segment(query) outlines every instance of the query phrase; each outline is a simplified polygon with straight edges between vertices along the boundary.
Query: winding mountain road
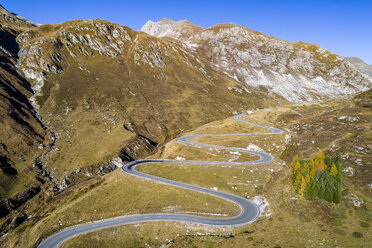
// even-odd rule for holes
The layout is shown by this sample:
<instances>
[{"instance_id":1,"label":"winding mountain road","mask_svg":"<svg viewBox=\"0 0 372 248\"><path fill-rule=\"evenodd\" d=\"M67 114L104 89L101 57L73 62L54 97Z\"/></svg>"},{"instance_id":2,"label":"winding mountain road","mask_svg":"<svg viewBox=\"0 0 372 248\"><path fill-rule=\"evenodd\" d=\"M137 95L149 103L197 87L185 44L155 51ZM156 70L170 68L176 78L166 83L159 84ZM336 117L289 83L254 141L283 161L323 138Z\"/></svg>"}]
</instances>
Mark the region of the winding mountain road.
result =
<instances>
[{"instance_id":1,"label":"winding mountain road","mask_svg":"<svg viewBox=\"0 0 372 248\"><path fill-rule=\"evenodd\" d=\"M168 213L131 215L129 216L122 216L75 226L63 230L49 237L41 242L37 247L42 248L47 248L56 247L65 241L75 236L85 233L111 227L133 223L163 221L167 221L188 222L216 226L235 226L247 224L256 220L260 214L258 206L252 202L242 197L196 186L167 179L154 176L140 172L135 169L138 165L146 163L177 163L200 164L220 164L241 165L258 164L270 162L274 159L272 155L264 152L252 151L246 149L220 146L194 142L189 139L200 137L246 136L279 134L284 131L276 128L264 126L248 122L241 119L244 114L233 117L238 121L251 125L263 128L271 131L267 133L224 134L215 135L211 134L191 135L179 137L178 141L185 144L198 146L236 151L243 153L251 153L259 156L259 159L255 161L237 162L215 161L176 160L156 159L137 160L126 164L122 167L123 172L139 177L182 188L207 194L227 200L236 204L241 208L241 213L235 217L229 218L218 218L204 217L186 214L176 214Z\"/></svg>"}]
</instances>

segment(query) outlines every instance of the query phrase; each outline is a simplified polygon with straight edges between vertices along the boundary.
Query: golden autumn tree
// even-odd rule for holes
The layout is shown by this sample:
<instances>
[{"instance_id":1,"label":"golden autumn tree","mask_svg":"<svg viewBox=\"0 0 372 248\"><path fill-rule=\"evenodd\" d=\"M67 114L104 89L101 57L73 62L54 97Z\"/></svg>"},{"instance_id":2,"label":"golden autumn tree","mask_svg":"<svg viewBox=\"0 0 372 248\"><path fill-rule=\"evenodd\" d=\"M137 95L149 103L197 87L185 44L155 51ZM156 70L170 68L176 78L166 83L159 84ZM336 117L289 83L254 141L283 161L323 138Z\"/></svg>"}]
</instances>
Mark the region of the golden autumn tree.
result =
<instances>
[{"instance_id":1,"label":"golden autumn tree","mask_svg":"<svg viewBox=\"0 0 372 248\"><path fill-rule=\"evenodd\" d=\"M306 172L308 171L309 167L309 163L306 163L301 167L300 172L302 175Z\"/></svg>"},{"instance_id":2,"label":"golden autumn tree","mask_svg":"<svg viewBox=\"0 0 372 248\"><path fill-rule=\"evenodd\" d=\"M300 168L300 161L298 156L296 155L293 160L292 164L293 168L293 174L297 172L296 171Z\"/></svg>"},{"instance_id":3,"label":"golden autumn tree","mask_svg":"<svg viewBox=\"0 0 372 248\"><path fill-rule=\"evenodd\" d=\"M325 160L325 156L323 151L321 149L317 154L314 159L320 161L324 161Z\"/></svg>"},{"instance_id":4,"label":"golden autumn tree","mask_svg":"<svg viewBox=\"0 0 372 248\"><path fill-rule=\"evenodd\" d=\"M317 155L315 156L314 161L317 167L317 170L320 171L324 172L326 169L327 168L325 162L325 156L323 152L324 151L319 151Z\"/></svg>"},{"instance_id":5,"label":"golden autumn tree","mask_svg":"<svg viewBox=\"0 0 372 248\"><path fill-rule=\"evenodd\" d=\"M309 172L311 178L315 178L316 173L317 169L316 165L314 161L315 160L310 160L309 162L310 172L310 174Z\"/></svg>"},{"instance_id":6,"label":"golden autumn tree","mask_svg":"<svg viewBox=\"0 0 372 248\"><path fill-rule=\"evenodd\" d=\"M324 161L322 161L318 163L318 170L324 172L325 171L327 167Z\"/></svg>"},{"instance_id":7,"label":"golden autumn tree","mask_svg":"<svg viewBox=\"0 0 372 248\"><path fill-rule=\"evenodd\" d=\"M298 185L301 183L301 179L302 175L301 173L297 173L294 179L293 185L294 183L294 189L296 190Z\"/></svg>"},{"instance_id":8,"label":"golden autumn tree","mask_svg":"<svg viewBox=\"0 0 372 248\"><path fill-rule=\"evenodd\" d=\"M329 175L337 175L338 171L336 166L334 165L336 164L332 164Z\"/></svg>"},{"instance_id":9,"label":"golden autumn tree","mask_svg":"<svg viewBox=\"0 0 372 248\"><path fill-rule=\"evenodd\" d=\"M312 178L311 177L310 173L308 173L305 177L305 182L306 184L309 183Z\"/></svg>"}]
</instances>

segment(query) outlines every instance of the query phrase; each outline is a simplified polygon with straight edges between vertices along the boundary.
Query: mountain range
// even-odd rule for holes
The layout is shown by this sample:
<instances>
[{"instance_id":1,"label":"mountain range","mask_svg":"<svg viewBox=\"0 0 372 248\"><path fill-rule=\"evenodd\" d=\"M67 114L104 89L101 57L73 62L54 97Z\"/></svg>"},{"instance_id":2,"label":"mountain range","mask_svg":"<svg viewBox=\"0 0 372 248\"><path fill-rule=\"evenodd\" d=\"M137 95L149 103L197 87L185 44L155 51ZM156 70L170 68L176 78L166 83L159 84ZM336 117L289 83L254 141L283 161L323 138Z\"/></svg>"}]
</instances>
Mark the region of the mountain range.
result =
<instances>
[{"instance_id":1,"label":"mountain range","mask_svg":"<svg viewBox=\"0 0 372 248\"><path fill-rule=\"evenodd\" d=\"M317 45L301 42L294 43L268 36L245 27L232 24L221 24L205 29L192 24L186 20L176 22L165 18L156 23L149 21L140 30L160 38L172 38L180 41L200 56L207 59L213 67L241 84L258 89L263 88L271 95L277 95L293 102L306 102L328 98L343 97L370 88L370 81L362 75L342 57L332 53Z\"/></svg>"}]
</instances>

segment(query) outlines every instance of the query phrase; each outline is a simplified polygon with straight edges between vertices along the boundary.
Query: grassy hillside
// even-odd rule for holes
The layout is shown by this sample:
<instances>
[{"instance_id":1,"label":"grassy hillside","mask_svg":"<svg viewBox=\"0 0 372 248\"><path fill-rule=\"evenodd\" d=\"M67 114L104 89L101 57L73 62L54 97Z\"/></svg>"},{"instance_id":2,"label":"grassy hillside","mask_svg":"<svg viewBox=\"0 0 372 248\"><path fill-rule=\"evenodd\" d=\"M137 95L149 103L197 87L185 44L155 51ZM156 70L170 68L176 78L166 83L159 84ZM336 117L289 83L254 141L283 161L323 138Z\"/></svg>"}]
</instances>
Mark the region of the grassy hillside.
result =
<instances>
[{"instance_id":1,"label":"grassy hillside","mask_svg":"<svg viewBox=\"0 0 372 248\"><path fill-rule=\"evenodd\" d=\"M15 150L11 154L16 159L9 163L18 173L17 177L2 176L2 196L18 203L16 207L9 210L9 204L2 205L8 215L0 220L1 234L13 229L10 235L0 241L7 246L17 246L20 239L30 245L49 233L65 226L54 227L57 214L65 214L68 224L78 223L80 213L87 217L84 221L115 216L123 212L102 210L100 215L92 216L86 206L96 206L93 202L74 205L72 212L63 212L63 208L78 197L68 188L59 193L52 180L62 187L69 185L73 189L103 187L93 179L101 174L102 166L125 151L135 159L145 156L154 148L143 143L149 142L151 146L169 141L180 133L216 119L221 119L238 112L284 103L284 100L244 87L215 70L178 42L158 39L122 26L100 20L74 21L61 24L25 28L11 36L16 48L12 66L17 63L20 75L15 75L26 87L23 98L30 113L31 131L24 132L26 123L18 126L9 122L3 122L4 144L11 141ZM163 201L159 207L150 207L148 211L160 211L169 206L176 206L173 211L215 212L225 204L206 200L212 205L204 210L198 208L202 203L183 206L182 202L172 198L170 203ZM45 157L42 170L32 166L36 157L46 153L52 141L52 134L43 128L40 120L52 131L56 133L55 150ZM33 219L18 227L15 217L23 220L31 215ZM36 185L36 193L22 192ZM116 200L118 208L128 205ZM79 197L84 198L88 191L79 192ZM133 209L142 211L143 207L135 205ZM5 121L10 112L3 111ZM33 115L38 110L39 122ZM1 160L8 166L8 157ZM13 136L9 129L17 130ZM9 87L15 87L13 80ZM119 194L120 187L114 190ZM105 188L110 193L112 188Z\"/></svg>"},{"instance_id":2,"label":"grassy hillside","mask_svg":"<svg viewBox=\"0 0 372 248\"><path fill-rule=\"evenodd\" d=\"M371 111L359 102L371 101L370 92L366 92L352 99L311 105L297 105L260 111L247 116L246 120L283 128L286 132L283 135L268 137L264 141L262 137L249 137L236 141L213 141L217 144L229 144L236 147L245 147L252 143L274 154L277 160L265 165L244 167L240 166L183 165L141 165L140 170L151 174L207 187L216 187L220 190L252 198L258 195L264 197L269 204L258 221L253 224L233 229L222 229L189 225L165 223L138 224L134 226L124 226L91 233L70 240L62 247L95 247L107 245L123 246L128 245L144 246L148 244L158 247L165 245L172 247L231 247L238 246L249 247L253 246L266 247L331 247L335 245L342 247L366 247L370 242L371 203L369 181L371 177L370 154L371 137L370 135ZM297 154L305 158L311 158L322 148L327 156L339 155L342 159L344 179L341 186L341 201L338 205L324 200L308 200L297 197L292 185L292 158ZM224 121L214 122L197 129L194 133L229 133L245 131L256 132L255 128L241 127L230 119ZM178 144L171 142L156 155L166 157L183 156L190 160L192 154L188 150L176 148ZM204 150L205 158L223 153L216 150ZM233 158L233 153L224 158ZM169 226L177 228L175 233Z\"/></svg>"},{"instance_id":3,"label":"grassy hillside","mask_svg":"<svg viewBox=\"0 0 372 248\"><path fill-rule=\"evenodd\" d=\"M32 94L32 90L29 83L23 77L18 74L16 66L18 55L19 47L16 41L16 36L25 30L29 30L35 27L29 23L23 21L16 16L6 11L0 5L0 44L1 48L0 53L0 144L0 206L3 199L13 195L18 192L23 191L37 183L33 175L29 175L30 168L35 158L45 152L37 147L42 144L46 146L50 141L47 132L37 118L35 113L28 99Z\"/></svg>"},{"instance_id":4,"label":"grassy hillside","mask_svg":"<svg viewBox=\"0 0 372 248\"><path fill-rule=\"evenodd\" d=\"M144 136L157 143L162 143L183 130L189 130L205 123L253 108L260 108L285 102L250 89L245 89L233 80L214 70L179 42L158 39L141 32L136 32L126 27L100 20L90 20L88 21L73 21L55 25L44 25L35 30L22 34L18 39L21 43L22 56L19 63L25 76L30 77L34 87L41 83L45 84L42 89L36 93L36 104L40 106L40 113L51 128L57 132L60 138L57 143L59 150L47 158L47 169L51 171L56 179L60 180L77 168L89 165L94 161L85 157L71 164L67 156L75 157L68 151L81 147L92 147L97 146L93 138L110 139L110 133L117 128L125 125L133 127L132 131ZM121 143L129 138L124 132L120 141L111 143L113 149L111 154L115 154L115 146L119 148ZM96 154L102 154L101 159L105 157L102 151L94 150Z\"/></svg>"}]
</instances>

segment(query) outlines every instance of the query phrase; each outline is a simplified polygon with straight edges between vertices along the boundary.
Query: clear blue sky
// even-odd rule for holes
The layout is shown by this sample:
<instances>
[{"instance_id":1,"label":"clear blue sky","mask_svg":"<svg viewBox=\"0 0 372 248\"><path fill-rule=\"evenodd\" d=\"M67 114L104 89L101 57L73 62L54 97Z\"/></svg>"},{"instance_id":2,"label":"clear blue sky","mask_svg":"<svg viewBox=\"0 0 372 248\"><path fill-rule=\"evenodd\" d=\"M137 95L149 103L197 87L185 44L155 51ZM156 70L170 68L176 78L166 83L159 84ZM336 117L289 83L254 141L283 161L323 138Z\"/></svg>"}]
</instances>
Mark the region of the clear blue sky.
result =
<instances>
[{"instance_id":1,"label":"clear blue sky","mask_svg":"<svg viewBox=\"0 0 372 248\"><path fill-rule=\"evenodd\" d=\"M327 49L343 56L354 56L362 58L367 64L372 64L372 0L321 0L275 0L259 0L253 1L245 0L216 1L190 0L185 1L179 0L168 1L162 0L144 1L94 0L87 1L77 0L63 0L59 1L47 0L5 0L0 3L10 11L18 14L32 21L43 24L50 23L58 23L74 19L87 19L98 18L128 26L138 31L148 19L155 21L165 17L175 20L187 19L193 23L203 27L209 27L219 23L230 22L245 26L271 36L291 41L304 41L318 44Z\"/></svg>"}]
</instances>

